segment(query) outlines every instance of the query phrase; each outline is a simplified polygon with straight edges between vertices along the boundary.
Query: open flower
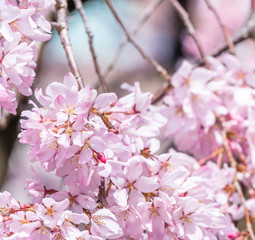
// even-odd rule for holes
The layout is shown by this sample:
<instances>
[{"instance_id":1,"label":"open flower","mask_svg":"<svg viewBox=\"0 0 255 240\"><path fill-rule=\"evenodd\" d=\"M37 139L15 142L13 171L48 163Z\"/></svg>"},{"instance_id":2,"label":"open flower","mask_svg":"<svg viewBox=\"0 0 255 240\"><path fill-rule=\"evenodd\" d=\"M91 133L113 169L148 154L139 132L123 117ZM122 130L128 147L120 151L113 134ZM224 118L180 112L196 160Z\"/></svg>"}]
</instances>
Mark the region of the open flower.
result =
<instances>
[{"instance_id":1,"label":"open flower","mask_svg":"<svg viewBox=\"0 0 255 240\"><path fill-rule=\"evenodd\" d=\"M91 233L96 236L102 237L104 239L117 239L117 238L122 236L123 232L119 225L115 216L110 210L106 209L101 209L92 214L91 221Z\"/></svg>"},{"instance_id":2,"label":"open flower","mask_svg":"<svg viewBox=\"0 0 255 240\"><path fill-rule=\"evenodd\" d=\"M43 199L42 200L42 204L35 204L35 208L34 208L37 215L43 222L45 226L47 226L51 228L53 228L57 225L60 225L64 220L64 214L63 216L64 210L68 207L69 203L69 201L70 200L66 199L60 202L56 202L54 199L50 198L45 198Z\"/></svg>"}]
</instances>

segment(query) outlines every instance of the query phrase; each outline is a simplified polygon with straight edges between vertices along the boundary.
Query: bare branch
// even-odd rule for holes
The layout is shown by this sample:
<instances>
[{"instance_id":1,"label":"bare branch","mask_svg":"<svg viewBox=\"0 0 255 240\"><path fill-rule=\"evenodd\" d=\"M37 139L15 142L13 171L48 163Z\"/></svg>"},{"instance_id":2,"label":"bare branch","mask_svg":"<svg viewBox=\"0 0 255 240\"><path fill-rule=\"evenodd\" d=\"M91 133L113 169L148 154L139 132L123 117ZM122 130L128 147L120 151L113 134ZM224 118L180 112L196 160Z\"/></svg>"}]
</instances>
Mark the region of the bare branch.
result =
<instances>
[{"instance_id":1,"label":"bare branch","mask_svg":"<svg viewBox=\"0 0 255 240\"><path fill-rule=\"evenodd\" d=\"M94 67L100 83L104 92L108 92L108 88L105 80L102 74L98 63L96 53L93 44L93 36L90 29L88 24L88 20L84 9L83 8L82 1L80 0L74 0L75 7L81 16L84 24L85 25L85 29L89 39L89 46L93 61Z\"/></svg>"},{"instance_id":2,"label":"bare branch","mask_svg":"<svg viewBox=\"0 0 255 240\"><path fill-rule=\"evenodd\" d=\"M232 38L232 41L234 45L235 45L244 41L250 38L255 38L255 12L253 12L253 13L249 18L248 22L241 30L236 36L237 37ZM154 104L162 99L169 91L169 85L167 85L158 90L153 96L153 99L152 104ZM227 43L226 43L211 53L210 56L215 57L217 57L224 52L230 49ZM204 65L205 63L204 59L199 59L193 62L194 67ZM173 0L168 0L171 1Z\"/></svg>"},{"instance_id":3,"label":"bare branch","mask_svg":"<svg viewBox=\"0 0 255 240\"><path fill-rule=\"evenodd\" d=\"M101 177L99 189L98 200L99 207L102 208L107 207L106 195L105 186L105 178L103 177Z\"/></svg>"},{"instance_id":4,"label":"bare branch","mask_svg":"<svg viewBox=\"0 0 255 240\"><path fill-rule=\"evenodd\" d=\"M75 59L70 41L68 28L67 21L67 1L65 0L56 0L57 18L57 24L56 24L52 26L55 26L58 33L61 39L61 42L65 51L69 66L76 79L80 89L84 87L81 75L80 73Z\"/></svg>"},{"instance_id":5,"label":"bare branch","mask_svg":"<svg viewBox=\"0 0 255 240\"><path fill-rule=\"evenodd\" d=\"M154 12L160 5L163 1L164 0L154 0L154 1L144 12L141 17L132 29L131 28L130 35L134 36L138 33L141 28L147 21ZM126 39L121 42L111 62L104 72L104 76L107 77L114 68L120 56L122 51L126 45L129 41L127 37Z\"/></svg>"},{"instance_id":6,"label":"bare branch","mask_svg":"<svg viewBox=\"0 0 255 240\"><path fill-rule=\"evenodd\" d=\"M250 38L254 38L255 32L255 14L253 14L250 18L248 22L245 26L232 40L233 44L235 45L244 41ZM225 44L223 45L211 53L210 56L216 57L220 55L229 49L228 44ZM201 60L195 61L195 64L202 65L204 64L204 60L202 59L203 60L199 59Z\"/></svg>"},{"instance_id":7,"label":"bare branch","mask_svg":"<svg viewBox=\"0 0 255 240\"><path fill-rule=\"evenodd\" d=\"M58 22L51 21L50 23L52 28L54 28L58 31L62 30L61 29L61 24L57 23Z\"/></svg>"},{"instance_id":8,"label":"bare branch","mask_svg":"<svg viewBox=\"0 0 255 240\"><path fill-rule=\"evenodd\" d=\"M160 65L157 61L149 57L141 48L133 39L127 29L124 25L114 8L112 4L111 0L105 0L106 3L117 21L125 33L128 40L138 51L144 59L154 67L158 73L160 73L163 78L168 82L170 78L170 76L166 69Z\"/></svg>"},{"instance_id":9,"label":"bare branch","mask_svg":"<svg viewBox=\"0 0 255 240\"><path fill-rule=\"evenodd\" d=\"M247 32L243 32L243 33L234 38L233 39L232 41L234 45L236 45L248 39L249 38L251 38L251 33ZM229 45L225 44L223 45L214 51L212 52L211 56L216 57L222 54L222 53L227 51L229 47L227 46ZM201 61L201 63L204 63L204 61Z\"/></svg>"},{"instance_id":10,"label":"bare branch","mask_svg":"<svg viewBox=\"0 0 255 240\"><path fill-rule=\"evenodd\" d=\"M172 4L182 20L189 34L194 41L201 56L207 67L209 67L209 63L208 63L204 49L203 49L201 44L198 38L197 37L195 30L192 23L191 23L188 12L186 11L178 1L179 0L167 0Z\"/></svg>"},{"instance_id":11,"label":"bare branch","mask_svg":"<svg viewBox=\"0 0 255 240\"><path fill-rule=\"evenodd\" d=\"M174 88L172 84L171 84L169 80L169 84L166 86L160 89L155 93L153 95L152 100L152 104L156 104L159 101Z\"/></svg>"},{"instance_id":12,"label":"bare branch","mask_svg":"<svg viewBox=\"0 0 255 240\"><path fill-rule=\"evenodd\" d=\"M227 27L222 20L218 13L214 7L211 3L210 0L204 0L207 6L212 12L215 16L221 28L226 41L230 52L231 54L235 55L235 50L233 42L230 35L229 31Z\"/></svg>"},{"instance_id":13,"label":"bare branch","mask_svg":"<svg viewBox=\"0 0 255 240\"><path fill-rule=\"evenodd\" d=\"M255 236L253 231L252 224L248 208L247 208L245 196L242 190L241 186L237 177L236 173L235 171L234 178L234 185L239 196L242 202L243 207L244 207L246 222L247 229L250 235L251 240L255 240ZM230 148L227 138L226 132L224 129L222 134L223 136L223 144L230 162L231 167L235 169L237 172L237 164L235 159Z\"/></svg>"}]
</instances>

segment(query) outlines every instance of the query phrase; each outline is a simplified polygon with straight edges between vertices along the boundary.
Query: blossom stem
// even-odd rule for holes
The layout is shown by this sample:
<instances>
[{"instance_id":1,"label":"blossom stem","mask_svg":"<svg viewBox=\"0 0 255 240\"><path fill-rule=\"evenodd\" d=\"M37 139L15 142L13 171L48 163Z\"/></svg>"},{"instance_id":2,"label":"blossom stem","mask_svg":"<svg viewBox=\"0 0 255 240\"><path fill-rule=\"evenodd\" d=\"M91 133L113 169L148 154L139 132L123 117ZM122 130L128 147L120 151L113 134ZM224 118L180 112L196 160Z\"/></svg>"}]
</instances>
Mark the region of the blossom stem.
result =
<instances>
[{"instance_id":1,"label":"blossom stem","mask_svg":"<svg viewBox=\"0 0 255 240\"><path fill-rule=\"evenodd\" d=\"M243 207L244 207L246 223L247 229L249 233L252 240L255 240L255 237L254 232L252 227L252 223L249 212L248 208L247 208L245 196L242 190L241 186L237 177L237 164L235 159L233 155L228 142L227 135L225 130L222 131L223 139L223 144L230 162L231 167L236 170L234 176L233 175L234 185L240 198L242 202Z\"/></svg>"},{"instance_id":2,"label":"blossom stem","mask_svg":"<svg viewBox=\"0 0 255 240\"><path fill-rule=\"evenodd\" d=\"M205 163L211 159L212 159L218 156L223 152L223 148L218 148L220 149L217 149L212 153L206 157L201 159L198 161L201 166L205 164Z\"/></svg>"}]
</instances>

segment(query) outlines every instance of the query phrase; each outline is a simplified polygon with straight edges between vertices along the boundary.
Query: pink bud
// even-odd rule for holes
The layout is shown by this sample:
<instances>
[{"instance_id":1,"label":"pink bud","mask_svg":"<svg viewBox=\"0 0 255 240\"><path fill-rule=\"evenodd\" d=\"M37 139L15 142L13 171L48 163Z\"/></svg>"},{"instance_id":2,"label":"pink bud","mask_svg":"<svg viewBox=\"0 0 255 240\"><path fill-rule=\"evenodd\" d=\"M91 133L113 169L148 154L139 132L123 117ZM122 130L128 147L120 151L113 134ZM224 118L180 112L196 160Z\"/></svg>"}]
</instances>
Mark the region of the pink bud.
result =
<instances>
[{"instance_id":1,"label":"pink bud","mask_svg":"<svg viewBox=\"0 0 255 240\"><path fill-rule=\"evenodd\" d=\"M228 234L228 238L233 239L235 239L240 236L240 233L236 232L232 232Z\"/></svg>"},{"instance_id":2,"label":"pink bud","mask_svg":"<svg viewBox=\"0 0 255 240\"><path fill-rule=\"evenodd\" d=\"M97 157L101 162L106 163L106 159L104 154L102 153L97 153Z\"/></svg>"}]
</instances>

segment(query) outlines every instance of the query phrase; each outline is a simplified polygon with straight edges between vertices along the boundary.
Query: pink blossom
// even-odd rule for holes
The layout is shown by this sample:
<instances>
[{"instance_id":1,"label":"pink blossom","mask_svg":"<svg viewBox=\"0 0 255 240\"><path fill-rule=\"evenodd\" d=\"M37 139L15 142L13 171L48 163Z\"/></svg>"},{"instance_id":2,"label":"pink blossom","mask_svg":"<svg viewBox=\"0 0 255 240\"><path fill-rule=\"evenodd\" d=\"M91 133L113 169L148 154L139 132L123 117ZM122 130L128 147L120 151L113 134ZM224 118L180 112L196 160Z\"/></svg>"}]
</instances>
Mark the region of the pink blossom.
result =
<instances>
[{"instance_id":1,"label":"pink blossom","mask_svg":"<svg viewBox=\"0 0 255 240\"><path fill-rule=\"evenodd\" d=\"M29 192L34 198L33 203L41 201L45 194L45 187L37 175L33 167L31 165L31 168L30 168L34 177L34 179L26 179L26 185Z\"/></svg>"},{"instance_id":2,"label":"pink blossom","mask_svg":"<svg viewBox=\"0 0 255 240\"><path fill-rule=\"evenodd\" d=\"M20 35L15 35L15 40L11 42L7 42L1 41L2 48L0 54L1 65L0 65L2 73L2 82L5 87L8 87L8 85L13 85L17 87L18 91L25 95L31 95L31 90L30 88L32 84L35 75L34 71L35 65L36 67L35 60L35 50L32 45L28 45L26 42L20 43Z\"/></svg>"},{"instance_id":3,"label":"pink blossom","mask_svg":"<svg viewBox=\"0 0 255 240\"><path fill-rule=\"evenodd\" d=\"M211 217L215 217L213 215L214 213L216 218L219 213L215 212L210 212L209 208L203 210L207 212L203 212L203 211L198 201L194 199L188 197L186 198L181 198L180 203L181 207L177 208L173 213L173 217L175 221L175 225L174 229L178 232L179 236L183 238L185 237L188 239L203 239L204 235L203 230L210 228L219 227L223 227L224 225L215 225L215 220L213 223ZM222 219L224 219L222 213ZM224 222L220 223L224 224Z\"/></svg>"},{"instance_id":4,"label":"pink blossom","mask_svg":"<svg viewBox=\"0 0 255 240\"><path fill-rule=\"evenodd\" d=\"M59 225L64 221L64 217L63 212L68 206L69 205L69 201L70 200L66 199L60 202L57 202L51 198L46 198L42 199L42 204L35 204L35 211L38 217L43 221L44 225L52 228L57 225Z\"/></svg>"},{"instance_id":5,"label":"pink blossom","mask_svg":"<svg viewBox=\"0 0 255 240\"><path fill-rule=\"evenodd\" d=\"M135 239L142 239L142 236L144 229L141 223L141 218L136 210L131 209L127 207L125 208L117 206L115 206L110 208L112 212L113 212L117 219L118 224L119 224L123 231L123 235L120 239L134 238Z\"/></svg>"},{"instance_id":6,"label":"pink blossom","mask_svg":"<svg viewBox=\"0 0 255 240\"><path fill-rule=\"evenodd\" d=\"M0 107L3 108L9 112L13 114L17 113L16 112L17 104L16 100L16 96L14 92L7 89L0 83L0 96L1 94L0 101ZM0 110L0 119L1 117L1 108Z\"/></svg>"},{"instance_id":7,"label":"pink blossom","mask_svg":"<svg viewBox=\"0 0 255 240\"><path fill-rule=\"evenodd\" d=\"M18 32L22 37L24 41L28 41L32 40L43 41L49 40L50 36L50 32L51 28L50 25L42 15L37 15L33 16L35 14L36 10L34 6L29 8L24 8L13 5L7 5L5 0L0 1L0 10L1 8L0 14L1 18L0 23L0 32L7 41L13 41L15 38L14 32ZM40 28L44 30L46 32L41 32Z\"/></svg>"},{"instance_id":8,"label":"pink blossom","mask_svg":"<svg viewBox=\"0 0 255 240\"><path fill-rule=\"evenodd\" d=\"M67 239L80 238L82 237L82 233L77 226L78 225L82 223L83 224L87 224L89 223L89 219L87 215L85 213L77 214L79 213L74 213L70 211L65 211L64 213L64 217L65 219L61 225L59 227L54 233L53 236L53 238L62 238Z\"/></svg>"},{"instance_id":9,"label":"pink blossom","mask_svg":"<svg viewBox=\"0 0 255 240\"><path fill-rule=\"evenodd\" d=\"M17 239L20 237L26 237L26 238L30 237L32 232L36 229L37 229L41 227L41 224L37 216L34 212L30 211L26 212L21 211L14 214L12 216L12 222L10 225L10 231L14 233L15 234L11 236L11 239Z\"/></svg>"},{"instance_id":10,"label":"pink blossom","mask_svg":"<svg viewBox=\"0 0 255 240\"><path fill-rule=\"evenodd\" d=\"M97 206L96 201L95 203L94 199L89 196L82 194L81 194L74 196L67 192L62 190L52 195L52 198L57 201L61 201L65 199L69 199L70 204L69 208L75 213L81 213L85 210L83 209L90 210L94 210Z\"/></svg>"},{"instance_id":11,"label":"pink blossom","mask_svg":"<svg viewBox=\"0 0 255 240\"><path fill-rule=\"evenodd\" d=\"M96 236L102 237L104 239L115 239L122 236L123 232L119 225L115 216L110 210L106 209L100 209L93 214L91 218L91 233Z\"/></svg>"},{"instance_id":12,"label":"pink blossom","mask_svg":"<svg viewBox=\"0 0 255 240\"><path fill-rule=\"evenodd\" d=\"M162 239L165 228L165 224L173 225L172 224L172 217L170 211L168 211L168 203L163 201L162 199L155 197L153 200L153 202L149 202L143 203L138 204L137 209L141 217L142 226L149 232L149 238L154 239Z\"/></svg>"},{"instance_id":13,"label":"pink blossom","mask_svg":"<svg viewBox=\"0 0 255 240\"><path fill-rule=\"evenodd\" d=\"M62 167L65 161L73 157L76 152L79 157L79 163L82 164L93 159L101 161L105 147L103 139L107 133L107 129L98 116L99 112L103 110L98 107L107 108L111 102L116 100L116 94L103 94L96 98L96 92L89 87L79 91L75 79L72 74L67 74L64 80L64 84L58 83L52 83L45 91L49 95L45 97L37 90L37 98L43 105L45 109L34 108L33 112L34 118L31 125L30 120L23 121L23 127L27 129L21 133L22 138L21 141L32 144L34 146L31 152L34 158L38 159L42 162L48 162L53 161L57 168ZM37 132L39 136L36 140L26 137L34 132ZM24 116L31 116L31 111L23 113ZM41 143L39 150L36 145L39 140ZM100 158L94 158L94 154ZM43 122L43 128L41 124Z\"/></svg>"},{"instance_id":14,"label":"pink blossom","mask_svg":"<svg viewBox=\"0 0 255 240\"><path fill-rule=\"evenodd\" d=\"M8 216L8 215L10 212L12 208L17 209L21 208L20 207L20 204L13 198L9 192L5 191L2 193L0 193L0 208L2 216Z\"/></svg>"}]
</instances>

